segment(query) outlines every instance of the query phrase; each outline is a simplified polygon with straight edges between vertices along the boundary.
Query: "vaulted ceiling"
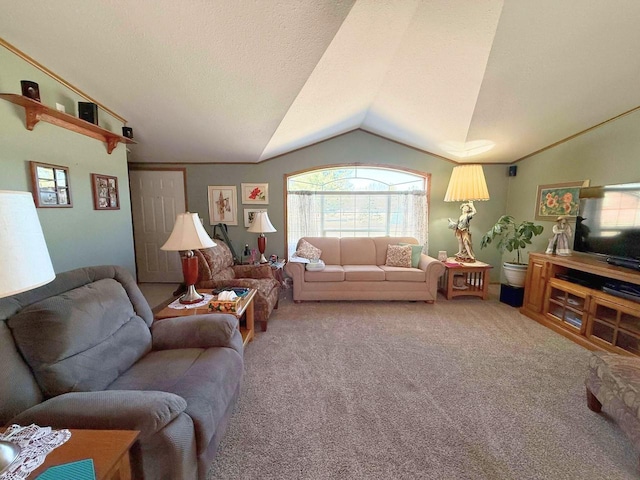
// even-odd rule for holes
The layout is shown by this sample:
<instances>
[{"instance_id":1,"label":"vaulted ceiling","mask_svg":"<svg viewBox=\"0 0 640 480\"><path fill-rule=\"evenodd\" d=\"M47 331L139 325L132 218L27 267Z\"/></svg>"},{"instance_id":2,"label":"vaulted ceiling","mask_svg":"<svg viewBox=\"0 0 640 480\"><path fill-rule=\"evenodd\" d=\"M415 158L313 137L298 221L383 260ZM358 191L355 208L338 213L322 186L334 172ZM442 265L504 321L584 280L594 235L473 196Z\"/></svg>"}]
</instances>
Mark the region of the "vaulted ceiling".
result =
<instances>
[{"instance_id":1,"label":"vaulted ceiling","mask_svg":"<svg viewBox=\"0 0 640 480\"><path fill-rule=\"evenodd\" d=\"M139 144L130 146L130 162L259 162L358 128L460 162L500 163L514 161L639 106L640 54L640 2L636 0L228 0L213 1L199 0L111 0L36 2L0 1L0 37L128 120Z\"/></svg>"}]
</instances>

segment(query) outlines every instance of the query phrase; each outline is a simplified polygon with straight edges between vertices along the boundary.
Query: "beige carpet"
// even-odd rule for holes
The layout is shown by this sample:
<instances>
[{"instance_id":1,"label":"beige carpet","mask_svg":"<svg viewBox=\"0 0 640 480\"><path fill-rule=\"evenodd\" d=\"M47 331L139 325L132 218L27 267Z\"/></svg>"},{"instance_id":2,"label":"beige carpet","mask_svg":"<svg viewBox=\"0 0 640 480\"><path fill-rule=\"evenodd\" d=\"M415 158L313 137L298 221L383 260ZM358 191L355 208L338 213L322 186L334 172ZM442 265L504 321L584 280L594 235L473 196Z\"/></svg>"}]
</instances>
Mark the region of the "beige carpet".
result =
<instances>
[{"instance_id":1,"label":"beige carpet","mask_svg":"<svg viewBox=\"0 0 640 480\"><path fill-rule=\"evenodd\" d=\"M494 297L486 302L475 298L440 299L435 305L406 302L313 302L297 304L285 299L271 317L267 333L260 333L245 351L245 381L238 406L208 477L213 479L636 479L637 454L610 418L587 410L583 384L589 352L518 313L516 309L500 303Z\"/></svg>"}]
</instances>

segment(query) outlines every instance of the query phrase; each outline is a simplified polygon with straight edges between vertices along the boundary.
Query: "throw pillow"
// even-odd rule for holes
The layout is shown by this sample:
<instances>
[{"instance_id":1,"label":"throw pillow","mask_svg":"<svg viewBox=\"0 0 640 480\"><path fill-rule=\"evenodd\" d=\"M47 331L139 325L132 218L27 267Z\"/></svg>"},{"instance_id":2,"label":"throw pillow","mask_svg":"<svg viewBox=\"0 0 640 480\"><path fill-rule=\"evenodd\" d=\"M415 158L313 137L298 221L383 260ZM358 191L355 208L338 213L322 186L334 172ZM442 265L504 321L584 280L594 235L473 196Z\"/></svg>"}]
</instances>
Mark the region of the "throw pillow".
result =
<instances>
[{"instance_id":1,"label":"throw pillow","mask_svg":"<svg viewBox=\"0 0 640 480\"><path fill-rule=\"evenodd\" d=\"M298 244L297 251L296 249L295 255L299 257L310 259L319 259L321 255L322 251L305 240L301 239Z\"/></svg>"},{"instance_id":2,"label":"throw pillow","mask_svg":"<svg viewBox=\"0 0 640 480\"><path fill-rule=\"evenodd\" d=\"M411 267L412 248L408 245L404 246L398 245L388 245L387 250L387 255L385 265L390 266L409 268Z\"/></svg>"},{"instance_id":3,"label":"throw pillow","mask_svg":"<svg viewBox=\"0 0 640 480\"><path fill-rule=\"evenodd\" d=\"M417 268L420 260L423 247L420 245L411 244L405 243L399 243L400 246L409 245L412 249L412 253L411 264L412 268Z\"/></svg>"}]
</instances>

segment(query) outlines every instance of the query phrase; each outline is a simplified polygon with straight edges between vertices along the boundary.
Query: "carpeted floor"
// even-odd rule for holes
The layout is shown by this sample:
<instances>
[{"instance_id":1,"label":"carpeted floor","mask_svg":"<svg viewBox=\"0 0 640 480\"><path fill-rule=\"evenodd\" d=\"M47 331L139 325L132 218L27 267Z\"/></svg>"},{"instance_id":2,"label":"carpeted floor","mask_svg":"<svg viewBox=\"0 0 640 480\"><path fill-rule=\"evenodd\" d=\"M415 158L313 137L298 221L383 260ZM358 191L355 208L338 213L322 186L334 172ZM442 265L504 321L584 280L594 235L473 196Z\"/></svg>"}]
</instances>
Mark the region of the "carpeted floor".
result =
<instances>
[{"instance_id":1,"label":"carpeted floor","mask_svg":"<svg viewBox=\"0 0 640 480\"><path fill-rule=\"evenodd\" d=\"M295 304L289 299L282 300L270 320L267 333L259 333L245 351L245 377L242 395L208 478L217 479L636 479L638 457L623 434L607 416L593 413L586 406L584 388L588 351L518 313L516 309L500 303L493 296L488 302L475 298L439 299L435 305L406 302L314 302Z\"/></svg>"}]
</instances>

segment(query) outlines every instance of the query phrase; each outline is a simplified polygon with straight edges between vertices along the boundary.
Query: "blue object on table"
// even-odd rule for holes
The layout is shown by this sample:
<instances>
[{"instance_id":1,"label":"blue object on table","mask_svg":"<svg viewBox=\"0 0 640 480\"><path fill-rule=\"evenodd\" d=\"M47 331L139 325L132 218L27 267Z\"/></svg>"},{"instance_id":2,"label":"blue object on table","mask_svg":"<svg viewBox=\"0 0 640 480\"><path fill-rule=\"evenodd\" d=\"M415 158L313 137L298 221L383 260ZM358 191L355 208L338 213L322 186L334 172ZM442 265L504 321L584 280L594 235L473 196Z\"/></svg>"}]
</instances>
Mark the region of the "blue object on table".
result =
<instances>
[{"instance_id":1,"label":"blue object on table","mask_svg":"<svg viewBox=\"0 0 640 480\"><path fill-rule=\"evenodd\" d=\"M94 480L96 479L93 461L92 459L87 459L56 466L49 467L48 469L38 476L36 480Z\"/></svg>"}]
</instances>

